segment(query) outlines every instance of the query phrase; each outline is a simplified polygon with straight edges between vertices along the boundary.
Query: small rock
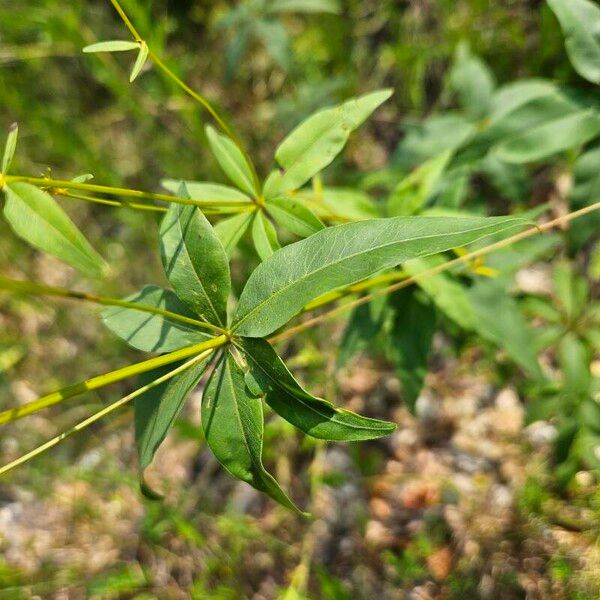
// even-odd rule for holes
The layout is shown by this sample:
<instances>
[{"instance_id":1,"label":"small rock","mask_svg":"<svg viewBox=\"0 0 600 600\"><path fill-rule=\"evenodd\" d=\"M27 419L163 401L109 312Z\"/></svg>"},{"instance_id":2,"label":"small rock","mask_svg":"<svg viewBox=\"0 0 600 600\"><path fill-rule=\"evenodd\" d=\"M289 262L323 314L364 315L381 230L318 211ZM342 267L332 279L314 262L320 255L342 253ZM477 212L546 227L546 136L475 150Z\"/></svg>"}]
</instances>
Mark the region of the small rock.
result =
<instances>
[{"instance_id":1,"label":"small rock","mask_svg":"<svg viewBox=\"0 0 600 600\"><path fill-rule=\"evenodd\" d=\"M530 424L524 431L526 438L532 446L539 449L549 445L555 440L558 433L556 428L546 421L537 421Z\"/></svg>"},{"instance_id":2,"label":"small rock","mask_svg":"<svg viewBox=\"0 0 600 600\"><path fill-rule=\"evenodd\" d=\"M448 546L444 546L436 551L426 558L426 563L429 570L432 575L437 581L441 581L447 578L451 571L452 563L452 552Z\"/></svg>"},{"instance_id":3,"label":"small rock","mask_svg":"<svg viewBox=\"0 0 600 600\"><path fill-rule=\"evenodd\" d=\"M378 548L388 548L393 546L395 542L395 538L392 532L379 521L372 520L367 523L365 534L365 539L367 543Z\"/></svg>"}]
</instances>

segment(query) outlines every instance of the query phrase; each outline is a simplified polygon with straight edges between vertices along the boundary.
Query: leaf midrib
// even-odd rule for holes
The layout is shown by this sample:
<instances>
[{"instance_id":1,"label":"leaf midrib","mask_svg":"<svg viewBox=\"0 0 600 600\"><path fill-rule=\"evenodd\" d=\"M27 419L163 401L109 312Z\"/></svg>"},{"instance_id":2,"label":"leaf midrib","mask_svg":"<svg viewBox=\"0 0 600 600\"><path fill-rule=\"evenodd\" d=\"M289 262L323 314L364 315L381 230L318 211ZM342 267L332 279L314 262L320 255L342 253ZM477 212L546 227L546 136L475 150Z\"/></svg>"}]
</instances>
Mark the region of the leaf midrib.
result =
<instances>
[{"instance_id":1,"label":"leaf midrib","mask_svg":"<svg viewBox=\"0 0 600 600\"><path fill-rule=\"evenodd\" d=\"M85 259L93 269L94 271L98 271L98 260L95 254L95 250L92 254L89 249L80 248L78 244L84 245L88 242L83 235L74 234L74 239L72 239L63 233L55 224L44 218L44 215L32 207L30 203L26 202L20 194L15 191L13 186L7 186L11 191L19 200L23 204L33 213L44 221L53 231L57 233L60 238L67 242L69 246L73 248L75 252ZM74 224L69 220L65 221L67 227L74 227Z\"/></svg>"},{"instance_id":2,"label":"leaf midrib","mask_svg":"<svg viewBox=\"0 0 600 600\"><path fill-rule=\"evenodd\" d=\"M272 377L248 351L244 352L260 370L267 376L269 380L273 382L275 386L290 394L299 401L310 411L324 418L328 421L336 420L337 424L341 422L337 419L339 409L332 405L331 406L334 412L334 414L332 418L327 417L327 415L316 407L306 402L306 399L294 392L298 392L298 390L292 391L291 387L278 381ZM387 430L387 428L370 428L353 424L343 423L341 424L357 430L370 431ZM327 403L327 401L319 398L314 398ZM303 394L309 394L303 390L301 390Z\"/></svg>"},{"instance_id":3,"label":"leaf midrib","mask_svg":"<svg viewBox=\"0 0 600 600\"><path fill-rule=\"evenodd\" d=\"M394 241L370 249L365 252L357 252L346 256L336 261L331 262L309 273L274 292L265 300L256 306L241 319L233 325L232 330L234 331L253 314L262 309L262 307L269 303L276 297L285 292L292 287L321 272L333 266L336 266L363 254L368 254L402 242ZM413 241L417 239L423 240L452 235L460 235L471 231L475 232L481 229L487 229L489 225L479 227L449 234L437 234L415 238L410 238L410 240L403 240L403 242ZM418 257L428 256L425 254ZM434 252L433 255L439 252Z\"/></svg>"}]
</instances>

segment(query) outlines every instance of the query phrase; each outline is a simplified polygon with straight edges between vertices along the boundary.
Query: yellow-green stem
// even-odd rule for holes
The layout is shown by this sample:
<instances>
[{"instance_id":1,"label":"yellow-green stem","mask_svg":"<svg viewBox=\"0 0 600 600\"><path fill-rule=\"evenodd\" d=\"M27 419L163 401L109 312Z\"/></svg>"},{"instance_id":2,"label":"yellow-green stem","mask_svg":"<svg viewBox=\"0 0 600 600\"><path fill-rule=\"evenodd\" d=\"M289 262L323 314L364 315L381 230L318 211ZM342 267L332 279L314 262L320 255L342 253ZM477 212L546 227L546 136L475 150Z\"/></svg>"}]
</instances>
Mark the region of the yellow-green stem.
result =
<instances>
[{"instance_id":1,"label":"yellow-green stem","mask_svg":"<svg viewBox=\"0 0 600 600\"><path fill-rule=\"evenodd\" d=\"M77 291L59 287L44 285L29 281L17 280L0 275L0 288L18 293L38 295L46 295L66 298L86 301L107 306L116 306L159 315L178 321L221 334L226 333L223 329L210 323L175 313L161 308L143 305L128 301L95 295L90 293Z\"/></svg>"},{"instance_id":2,"label":"yellow-green stem","mask_svg":"<svg viewBox=\"0 0 600 600\"><path fill-rule=\"evenodd\" d=\"M121 188L62 180L15 175L6 175L4 178L7 183L14 182L20 182L29 183L36 186L58 190L59 195L61 188L67 189L73 189L82 191L134 198L142 200L147 200L198 206L202 208L218 208L222 209L233 208L253 208L252 202L226 202L217 200L203 199L194 199L182 198L172 195L142 191L125 188Z\"/></svg>"},{"instance_id":3,"label":"yellow-green stem","mask_svg":"<svg viewBox=\"0 0 600 600\"><path fill-rule=\"evenodd\" d=\"M208 100L194 90L172 71L154 51L148 47L148 56L157 67L180 88L203 107L209 114L222 131L232 139L242 153L247 164L251 171L257 194L260 192L260 182L254 166L249 156L238 138L213 107ZM142 42L144 41L123 9L117 0L109 0L134 38L136 42Z\"/></svg>"},{"instance_id":4,"label":"yellow-green stem","mask_svg":"<svg viewBox=\"0 0 600 600\"><path fill-rule=\"evenodd\" d=\"M70 436L83 430L107 415L122 407L141 395L190 368L199 362L206 359L213 350L209 350L197 356L166 374L158 378L152 382L136 390L87 418L76 425L22 456L7 464L0 468L0 476L21 465L35 457L57 445Z\"/></svg>"},{"instance_id":5,"label":"yellow-green stem","mask_svg":"<svg viewBox=\"0 0 600 600\"><path fill-rule=\"evenodd\" d=\"M107 386L111 384L199 354L209 349L215 349L229 342L228 335L222 335L201 343L190 346L173 352L124 367L108 373L91 378L41 397L34 401L19 407L0 412L0 424L4 424L59 403L66 399Z\"/></svg>"}]
</instances>

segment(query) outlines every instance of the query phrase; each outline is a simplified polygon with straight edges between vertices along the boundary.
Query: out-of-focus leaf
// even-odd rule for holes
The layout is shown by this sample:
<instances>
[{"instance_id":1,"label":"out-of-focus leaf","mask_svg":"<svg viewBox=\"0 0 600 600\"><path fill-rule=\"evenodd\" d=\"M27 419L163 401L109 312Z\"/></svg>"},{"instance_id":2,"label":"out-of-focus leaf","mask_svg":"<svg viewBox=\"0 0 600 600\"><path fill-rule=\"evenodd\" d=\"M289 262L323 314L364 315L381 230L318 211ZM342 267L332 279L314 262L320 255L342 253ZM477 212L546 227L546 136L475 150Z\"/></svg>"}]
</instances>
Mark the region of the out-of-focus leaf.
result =
<instances>
[{"instance_id":1,"label":"out-of-focus leaf","mask_svg":"<svg viewBox=\"0 0 600 600\"><path fill-rule=\"evenodd\" d=\"M262 461L263 433L263 415L261 399L250 395L244 379L244 374L238 366L231 354L225 353L220 359L205 389L202 404L202 425L207 443L217 459L233 476L244 481L293 511L300 512L264 467Z\"/></svg>"},{"instance_id":2,"label":"out-of-focus leaf","mask_svg":"<svg viewBox=\"0 0 600 600\"><path fill-rule=\"evenodd\" d=\"M94 249L68 216L49 194L28 183L13 183L5 186L6 202L3 213L15 233L30 244L56 257L91 277L100 278L107 272L108 266L102 258Z\"/></svg>"},{"instance_id":3,"label":"out-of-focus leaf","mask_svg":"<svg viewBox=\"0 0 600 600\"><path fill-rule=\"evenodd\" d=\"M338 351L337 363L338 367L344 366L352 357L375 346L378 335L381 330L384 318L385 296L378 296L371 301L355 308L348 319Z\"/></svg>"},{"instance_id":4,"label":"out-of-focus leaf","mask_svg":"<svg viewBox=\"0 0 600 600\"><path fill-rule=\"evenodd\" d=\"M282 23L277 20L271 19L258 19L253 24L254 35L259 38L268 50L274 60L281 69L288 70L291 58L291 51L289 43L289 37L286 29Z\"/></svg>"},{"instance_id":5,"label":"out-of-focus leaf","mask_svg":"<svg viewBox=\"0 0 600 600\"><path fill-rule=\"evenodd\" d=\"M553 271L553 281L554 291L558 302L562 310L571 322L583 313L589 301L589 286L587 282L583 277L579 277L575 271L573 265L564 260L556 265Z\"/></svg>"},{"instance_id":6,"label":"out-of-focus leaf","mask_svg":"<svg viewBox=\"0 0 600 600\"><path fill-rule=\"evenodd\" d=\"M205 331L199 329L193 325L169 317L164 315L141 311L129 308L115 306L106 308L101 314L103 321L107 328L134 348L147 352L168 352L209 339ZM145 286L142 290L124 299L135 304L161 309L187 317L195 317L179 300L175 294L169 290L154 286Z\"/></svg>"},{"instance_id":7,"label":"out-of-focus leaf","mask_svg":"<svg viewBox=\"0 0 600 600\"><path fill-rule=\"evenodd\" d=\"M572 332L567 332L560 342L558 350L558 358L563 376L563 389L565 394L569 397L572 402L577 403L588 397L590 393L591 377L590 367L591 357L588 350L579 338Z\"/></svg>"},{"instance_id":8,"label":"out-of-focus leaf","mask_svg":"<svg viewBox=\"0 0 600 600\"><path fill-rule=\"evenodd\" d=\"M456 95L462 107L474 118L481 118L488 113L495 84L493 75L488 66L478 57L471 52L469 45L465 42L461 42L458 46L455 54L454 63L449 78L450 87Z\"/></svg>"},{"instance_id":9,"label":"out-of-focus leaf","mask_svg":"<svg viewBox=\"0 0 600 600\"><path fill-rule=\"evenodd\" d=\"M600 7L594 2L587 0L546 0L558 19L566 39L565 44L569 58L575 69L581 76L593 83L600 84Z\"/></svg>"},{"instance_id":10,"label":"out-of-focus leaf","mask_svg":"<svg viewBox=\"0 0 600 600\"><path fill-rule=\"evenodd\" d=\"M494 151L498 159L511 163L525 163L539 161L564 151L581 145L597 137L600 132L600 115L591 110L584 110L551 121L529 130L511 137L495 146Z\"/></svg>"},{"instance_id":11,"label":"out-of-focus leaf","mask_svg":"<svg viewBox=\"0 0 600 600\"><path fill-rule=\"evenodd\" d=\"M447 113L442 115L434 115L421 122L408 125L404 137L394 153L394 164L403 169L410 169L446 151L454 152L461 147L472 137L476 130L475 126L466 118L459 114Z\"/></svg>"},{"instance_id":12,"label":"out-of-focus leaf","mask_svg":"<svg viewBox=\"0 0 600 600\"><path fill-rule=\"evenodd\" d=\"M2 165L0 173L6 174L12 162L16 148L18 136L18 127L17 123L14 123L10 126L8 135L6 141L2 159Z\"/></svg>"},{"instance_id":13,"label":"out-of-focus leaf","mask_svg":"<svg viewBox=\"0 0 600 600\"><path fill-rule=\"evenodd\" d=\"M266 403L281 416L296 427L307 434L320 439L343 441L354 441L378 438L389 434L397 427L393 423L367 418L345 410L337 409L329 402L313 396L304 390L295 379L269 343L262 339L247 339L239 340L240 347L244 350L250 371L247 377L248 387L261 390L266 396Z\"/></svg>"},{"instance_id":14,"label":"out-of-focus leaf","mask_svg":"<svg viewBox=\"0 0 600 600\"><path fill-rule=\"evenodd\" d=\"M0 374L5 372L15 365L25 356L26 352L25 347L19 344L0 344Z\"/></svg>"},{"instance_id":15,"label":"out-of-focus leaf","mask_svg":"<svg viewBox=\"0 0 600 600\"><path fill-rule=\"evenodd\" d=\"M391 194L388 201L388 214L392 216L411 215L417 213L434 192L447 165L452 155L451 151L446 151L438 156L428 160L399 182Z\"/></svg>"},{"instance_id":16,"label":"out-of-focus leaf","mask_svg":"<svg viewBox=\"0 0 600 600\"><path fill-rule=\"evenodd\" d=\"M339 0L274 0L268 8L268 12L288 12L311 13L327 13L338 14L342 11Z\"/></svg>"},{"instance_id":17,"label":"out-of-focus leaf","mask_svg":"<svg viewBox=\"0 0 600 600\"><path fill-rule=\"evenodd\" d=\"M436 311L431 301L421 299L414 289L405 289L394 293L389 299L389 305L393 314L388 347L388 352L402 386L403 398L412 412L423 385L427 371L429 353L436 327Z\"/></svg>"},{"instance_id":18,"label":"out-of-focus leaf","mask_svg":"<svg viewBox=\"0 0 600 600\"><path fill-rule=\"evenodd\" d=\"M520 366L531 376L541 380L544 376L538 361L534 339L534 334L515 301L506 291L503 285L493 280L479 280L470 288L468 293L474 312L474 327L481 336L497 345L502 349Z\"/></svg>"},{"instance_id":19,"label":"out-of-focus leaf","mask_svg":"<svg viewBox=\"0 0 600 600\"><path fill-rule=\"evenodd\" d=\"M422 273L436 267L445 261L440 257L433 256L409 261L403 264L403 268L410 276L417 277L416 284L422 288L428 296L443 313L467 331L473 330L475 318L471 304L465 287L446 273L429 274L424 277L419 277Z\"/></svg>"}]
</instances>

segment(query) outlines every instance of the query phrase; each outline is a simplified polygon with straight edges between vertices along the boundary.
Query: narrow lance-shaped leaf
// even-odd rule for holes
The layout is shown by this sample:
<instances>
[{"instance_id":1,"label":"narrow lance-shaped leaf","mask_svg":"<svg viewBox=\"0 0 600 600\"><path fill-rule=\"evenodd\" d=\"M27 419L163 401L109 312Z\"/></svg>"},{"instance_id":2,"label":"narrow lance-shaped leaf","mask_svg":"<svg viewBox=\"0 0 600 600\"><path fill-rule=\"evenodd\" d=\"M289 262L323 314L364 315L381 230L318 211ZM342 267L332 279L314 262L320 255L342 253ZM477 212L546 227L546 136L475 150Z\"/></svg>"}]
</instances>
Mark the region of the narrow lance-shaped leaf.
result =
<instances>
[{"instance_id":1,"label":"narrow lance-shaped leaf","mask_svg":"<svg viewBox=\"0 0 600 600\"><path fill-rule=\"evenodd\" d=\"M265 182L264 193L268 199L300 187L318 172L331 163L344 146L351 132L362 124L377 107L390 97L392 90L382 90L350 100L334 108L325 109L316 113L303 122L290 133L279 146L275 155L277 162L284 169L283 173L273 172Z\"/></svg>"},{"instance_id":2,"label":"narrow lance-shaped leaf","mask_svg":"<svg viewBox=\"0 0 600 600\"><path fill-rule=\"evenodd\" d=\"M208 356L206 359L194 365L182 373L150 390L135 400L134 410L135 420L135 435L141 469L146 468L152 461L157 450L172 427L188 396L198 384L207 367L209 360ZM142 378L144 383L152 381L165 372L173 370L174 366L168 366L160 372L152 372L147 374Z\"/></svg>"},{"instance_id":3,"label":"narrow lance-shaped leaf","mask_svg":"<svg viewBox=\"0 0 600 600\"><path fill-rule=\"evenodd\" d=\"M230 289L230 277L228 259L222 245L209 222L197 207L171 204L160 228L161 243L161 255L166 274L180 300L191 310L213 324L224 326L227 320L227 301Z\"/></svg>"},{"instance_id":4,"label":"narrow lance-shaped leaf","mask_svg":"<svg viewBox=\"0 0 600 600\"><path fill-rule=\"evenodd\" d=\"M137 78L141 71L147 59L149 52L146 42L142 41L140 44L139 52L131 72L129 81L131 83Z\"/></svg>"},{"instance_id":5,"label":"narrow lance-shaped leaf","mask_svg":"<svg viewBox=\"0 0 600 600\"><path fill-rule=\"evenodd\" d=\"M300 512L264 467L262 461L263 431L264 424L261 398L251 396L244 380L244 374L230 353L226 352L220 359L205 389L202 404L201 415L202 425L207 443L217 459L232 475L265 493L278 502L294 511Z\"/></svg>"},{"instance_id":6,"label":"narrow lance-shaped leaf","mask_svg":"<svg viewBox=\"0 0 600 600\"><path fill-rule=\"evenodd\" d=\"M532 377L539 379L544 377L537 358L534 341L534 333L512 297L507 294L503 286L494 280L487 279L479 281L469 289L468 295L473 308L475 329L483 338L487 339L500 347L519 365Z\"/></svg>"},{"instance_id":7,"label":"narrow lance-shaped leaf","mask_svg":"<svg viewBox=\"0 0 600 600\"><path fill-rule=\"evenodd\" d=\"M252 228L252 235L254 244L257 252L261 260L265 260L271 256L275 250L279 248L279 244L277 239L277 235L273 226L269 220L264 215L261 210L255 213Z\"/></svg>"},{"instance_id":8,"label":"narrow lance-shaped leaf","mask_svg":"<svg viewBox=\"0 0 600 600\"><path fill-rule=\"evenodd\" d=\"M565 44L569 58L575 69L581 76L594 83L600 84L600 7L595 3L588 0L546 0L558 19L566 39Z\"/></svg>"},{"instance_id":9,"label":"narrow lance-shaped leaf","mask_svg":"<svg viewBox=\"0 0 600 600\"><path fill-rule=\"evenodd\" d=\"M245 157L236 144L228 137L219 133L212 126L206 126L206 132L207 138L212 151L217 161L225 173L233 183L245 192L253 196L259 194L255 187L253 175Z\"/></svg>"},{"instance_id":10,"label":"narrow lance-shaped leaf","mask_svg":"<svg viewBox=\"0 0 600 600\"><path fill-rule=\"evenodd\" d=\"M107 41L95 43L82 48L84 53L113 52L130 51L139 48L139 43L133 41L114 40L110 41Z\"/></svg>"},{"instance_id":11,"label":"narrow lance-shaped leaf","mask_svg":"<svg viewBox=\"0 0 600 600\"><path fill-rule=\"evenodd\" d=\"M275 198L267 202L266 208L269 213L280 225L295 234L301 237L307 237L324 228L323 223L308 207L297 200L288 198Z\"/></svg>"},{"instance_id":12,"label":"narrow lance-shaped leaf","mask_svg":"<svg viewBox=\"0 0 600 600\"><path fill-rule=\"evenodd\" d=\"M286 420L307 434L320 439L342 441L355 441L373 439L390 434L397 426L393 423L367 418L346 410L336 409L331 403L311 395L299 385L270 344L262 339L247 338L239 340L238 344L245 354L250 369L247 379L249 387L266 393L266 403Z\"/></svg>"},{"instance_id":13,"label":"narrow lance-shaped leaf","mask_svg":"<svg viewBox=\"0 0 600 600\"><path fill-rule=\"evenodd\" d=\"M337 366L342 367L355 355L368 350L375 350L380 342L379 337L383 327L386 314L385 312L386 302L386 297L382 295L372 299L370 302L359 305L352 312L347 322L339 347L337 359Z\"/></svg>"},{"instance_id":14,"label":"narrow lance-shaped leaf","mask_svg":"<svg viewBox=\"0 0 600 600\"><path fill-rule=\"evenodd\" d=\"M134 309L115 306L102 311L102 319L107 328L134 348L147 352L170 352L209 339L207 333L190 324L170 318L164 315L139 311ZM173 292L156 286L145 286L142 290L126 298L126 301L157 308L188 317L195 317L179 300Z\"/></svg>"},{"instance_id":15,"label":"narrow lance-shaped leaf","mask_svg":"<svg viewBox=\"0 0 600 600\"><path fill-rule=\"evenodd\" d=\"M18 127L17 123L14 123L10 126L8 135L6 141L2 161L2 167L0 173L6 174L12 162L14 155L17 143L18 133Z\"/></svg>"},{"instance_id":16,"label":"narrow lance-shaped leaf","mask_svg":"<svg viewBox=\"0 0 600 600\"><path fill-rule=\"evenodd\" d=\"M208 182L187 181L171 179L163 179L160 184L170 192L176 195L183 194L183 197L190 197L196 200L201 200L221 202L252 202L251 198L236 188L225 185Z\"/></svg>"},{"instance_id":17,"label":"narrow lance-shaped leaf","mask_svg":"<svg viewBox=\"0 0 600 600\"><path fill-rule=\"evenodd\" d=\"M592 110L583 110L548 122L509 138L494 147L494 153L499 159L509 163L527 163L541 160L563 151L579 146L597 137L600 133L600 115Z\"/></svg>"},{"instance_id":18,"label":"narrow lance-shaped leaf","mask_svg":"<svg viewBox=\"0 0 600 600\"><path fill-rule=\"evenodd\" d=\"M253 220L254 212L244 212L219 221L215 226L214 231L221 242L225 250L228 257L231 257L235 248Z\"/></svg>"},{"instance_id":19,"label":"narrow lance-shaped leaf","mask_svg":"<svg viewBox=\"0 0 600 600\"><path fill-rule=\"evenodd\" d=\"M436 312L431 302L421 300L415 289L400 290L390 298L390 306L393 312L393 319L389 339L389 353L402 387L403 397L409 408L413 411L427 373L428 357L436 326Z\"/></svg>"},{"instance_id":20,"label":"narrow lance-shaped leaf","mask_svg":"<svg viewBox=\"0 0 600 600\"><path fill-rule=\"evenodd\" d=\"M282 248L260 265L251 275L242 293L233 322L233 329L240 335L251 337L264 337L283 325L311 300L334 289L357 282L383 269L391 267L410 259L437 253L473 242L485 236L524 225L524 220L508 217L473 218L417 217L398 217L366 221L327 228L305 239Z\"/></svg>"},{"instance_id":21,"label":"narrow lance-shaped leaf","mask_svg":"<svg viewBox=\"0 0 600 600\"><path fill-rule=\"evenodd\" d=\"M339 0L276 0L268 7L268 12L289 12L312 13L318 13L322 12L326 13L339 14L341 11Z\"/></svg>"},{"instance_id":22,"label":"narrow lance-shaped leaf","mask_svg":"<svg viewBox=\"0 0 600 600\"><path fill-rule=\"evenodd\" d=\"M30 244L56 257L91 277L102 277L108 269L108 266L62 209L49 194L32 185L25 183L12 183L5 186L6 200L4 212L6 218L15 233Z\"/></svg>"}]
</instances>

